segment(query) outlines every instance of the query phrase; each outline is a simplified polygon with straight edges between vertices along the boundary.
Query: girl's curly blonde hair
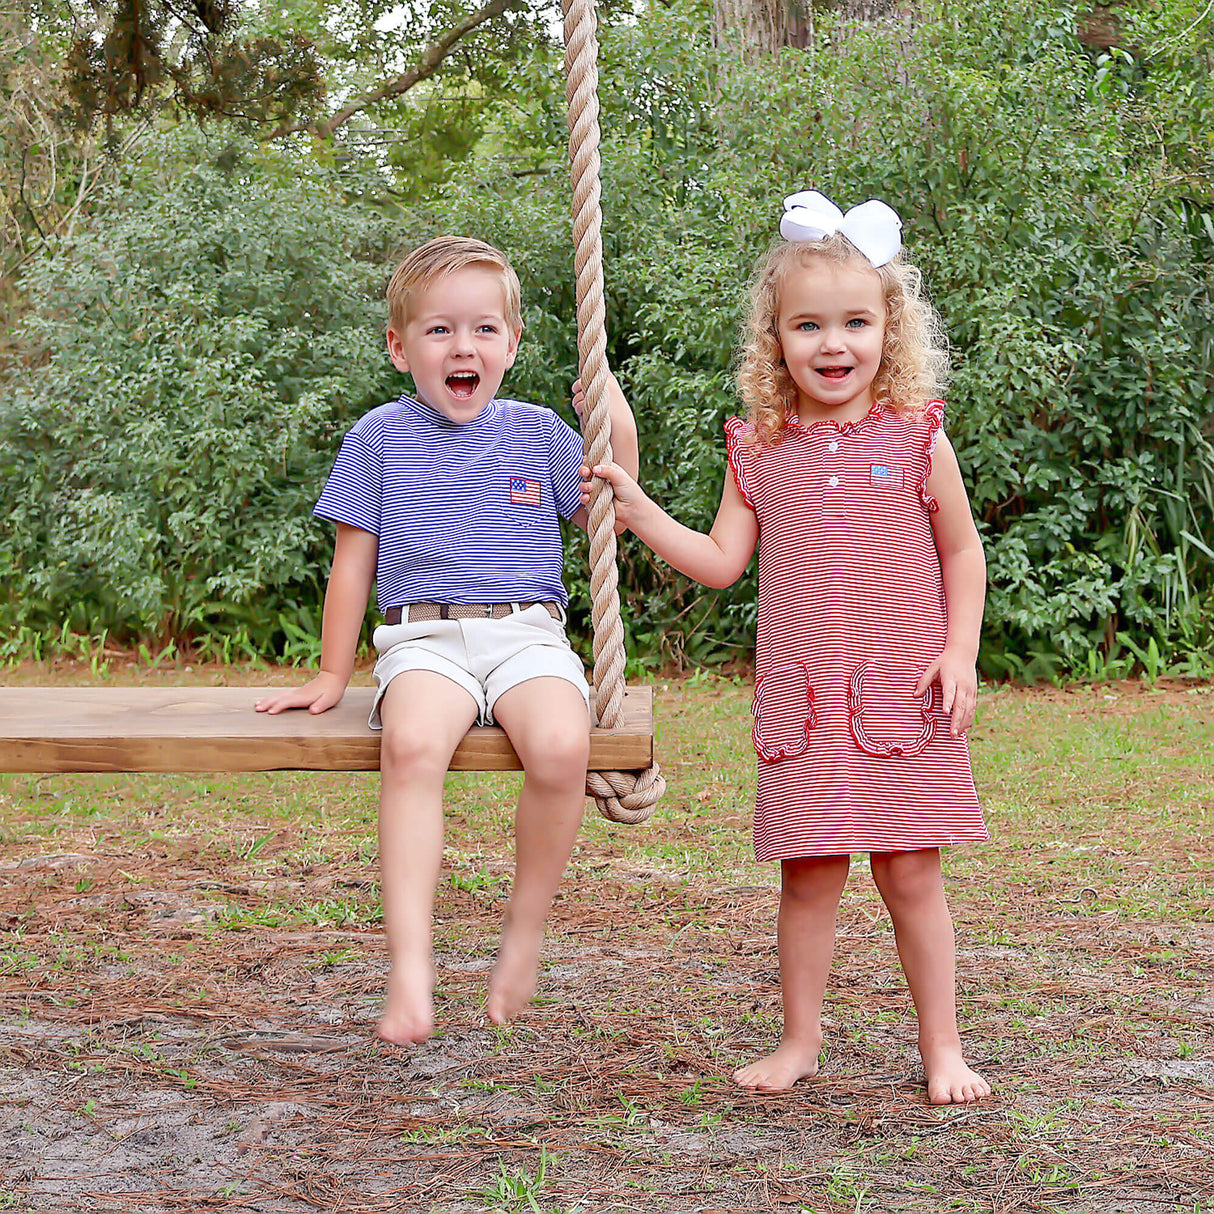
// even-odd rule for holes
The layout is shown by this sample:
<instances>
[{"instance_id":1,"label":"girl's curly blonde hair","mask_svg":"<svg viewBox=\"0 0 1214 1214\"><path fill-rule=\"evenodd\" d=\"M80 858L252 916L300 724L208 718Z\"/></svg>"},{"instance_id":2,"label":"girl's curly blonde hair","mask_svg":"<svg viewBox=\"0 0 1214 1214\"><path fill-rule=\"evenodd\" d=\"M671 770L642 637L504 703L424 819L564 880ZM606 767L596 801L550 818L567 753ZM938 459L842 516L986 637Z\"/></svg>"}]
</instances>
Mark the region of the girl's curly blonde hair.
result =
<instances>
[{"instance_id":1,"label":"girl's curly blonde hair","mask_svg":"<svg viewBox=\"0 0 1214 1214\"><path fill-rule=\"evenodd\" d=\"M882 357L872 387L874 397L898 412L916 412L940 394L947 377L949 363L947 341L938 315L923 293L921 272L898 257L876 269L843 235L835 234L818 241L800 242L784 241L771 248L751 279L749 313L744 323L736 381L758 444L777 443L797 399L796 387L784 363L778 328L781 288L786 276L820 259L835 265L858 266L876 273L881 280L886 311Z\"/></svg>"}]
</instances>

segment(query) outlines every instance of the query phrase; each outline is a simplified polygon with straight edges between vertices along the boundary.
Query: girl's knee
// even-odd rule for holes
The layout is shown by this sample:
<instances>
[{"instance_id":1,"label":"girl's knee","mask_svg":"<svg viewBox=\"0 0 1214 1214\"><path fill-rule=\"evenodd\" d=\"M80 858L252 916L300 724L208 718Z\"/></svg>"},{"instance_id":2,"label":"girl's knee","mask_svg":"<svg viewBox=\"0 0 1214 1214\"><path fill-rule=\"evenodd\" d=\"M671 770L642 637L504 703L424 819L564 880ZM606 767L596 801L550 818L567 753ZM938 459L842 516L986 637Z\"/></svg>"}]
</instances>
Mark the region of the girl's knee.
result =
<instances>
[{"instance_id":1,"label":"girl's knee","mask_svg":"<svg viewBox=\"0 0 1214 1214\"><path fill-rule=\"evenodd\" d=\"M911 903L935 897L943 890L939 852L935 848L908 852L874 853L870 858L870 865L879 891L887 904L891 899Z\"/></svg>"},{"instance_id":2,"label":"girl's knee","mask_svg":"<svg viewBox=\"0 0 1214 1214\"><path fill-rule=\"evenodd\" d=\"M849 856L828 856L824 857L806 857L784 860L781 864L781 897L795 901L816 901L825 896L839 896L846 881L850 860Z\"/></svg>"}]
</instances>

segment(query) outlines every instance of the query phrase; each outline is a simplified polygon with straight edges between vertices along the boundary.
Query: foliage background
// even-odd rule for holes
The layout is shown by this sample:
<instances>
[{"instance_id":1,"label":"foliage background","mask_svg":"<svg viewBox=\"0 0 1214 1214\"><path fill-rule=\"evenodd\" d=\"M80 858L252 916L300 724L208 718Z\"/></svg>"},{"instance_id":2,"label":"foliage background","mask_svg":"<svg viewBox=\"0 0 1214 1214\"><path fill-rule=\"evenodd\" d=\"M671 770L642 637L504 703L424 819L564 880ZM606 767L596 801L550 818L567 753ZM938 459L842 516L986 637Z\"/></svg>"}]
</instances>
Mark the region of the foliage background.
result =
<instances>
[{"instance_id":1,"label":"foliage background","mask_svg":"<svg viewBox=\"0 0 1214 1214\"><path fill-rule=\"evenodd\" d=\"M1124 13L1121 45L1097 52L1080 40L1082 13L1044 0L925 5L866 22L819 10L811 47L755 58L713 43L709 10L695 0L676 0L601 29L605 235L611 359L639 418L644 479L655 496L691 525L710 524L723 476L720 422L736 408L731 369L746 273L771 239L781 196L812 185L845 204L879 195L898 209L956 349L949 422L987 547L991 584L981 663L989 674L1028 677L1118 673L1130 664L1208 674L1214 661L1214 338L1211 334L1214 110L1208 16L1189 3L1149 3ZM156 121L77 219L21 266L0 382L0 476L8 525L0 535L0 621L18 636L57 628L190 643L210 652L304 653L316 632L331 537L309 514L343 430L401 387L382 354L380 294L396 250L440 231L473 232L506 248L523 278L526 335L506 390L564 410L575 360L563 93L558 58L541 31L511 44L508 68L396 100L385 119L410 137L383 152L374 118L321 144L300 134L266 141L226 123L203 130ZM709 662L749 655L755 599L750 577L723 594L695 587L625 539L622 578L635 660ZM431 129L422 119L452 89L471 102ZM568 583L580 597L582 540L572 536Z\"/></svg>"}]
</instances>

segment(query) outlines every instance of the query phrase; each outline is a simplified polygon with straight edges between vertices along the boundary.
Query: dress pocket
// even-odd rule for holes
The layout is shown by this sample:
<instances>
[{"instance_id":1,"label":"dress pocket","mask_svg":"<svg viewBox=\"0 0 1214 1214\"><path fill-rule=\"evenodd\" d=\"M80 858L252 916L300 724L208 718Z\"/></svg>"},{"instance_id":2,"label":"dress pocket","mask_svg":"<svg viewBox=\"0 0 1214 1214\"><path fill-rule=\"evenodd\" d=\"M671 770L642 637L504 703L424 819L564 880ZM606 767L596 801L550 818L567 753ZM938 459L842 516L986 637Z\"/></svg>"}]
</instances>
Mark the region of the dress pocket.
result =
<instances>
[{"instance_id":1,"label":"dress pocket","mask_svg":"<svg viewBox=\"0 0 1214 1214\"><path fill-rule=\"evenodd\" d=\"M764 762L772 763L802 754L808 749L810 732L815 723L813 692L806 663L796 662L782 665L767 672L759 678L756 684L752 709L753 716L752 739L755 750Z\"/></svg>"},{"instance_id":2,"label":"dress pocket","mask_svg":"<svg viewBox=\"0 0 1214 1214\"><path fill-rule=\"evenodd\" d=\"M933 709L934 686L918 697L913 691L922 671L908 665L866 662L857 668L851 677L849 699L850 726L853 739L862 751L875 757L912 757L921 753L934 738L937 722Z\"/></svg>"}]
</instances>

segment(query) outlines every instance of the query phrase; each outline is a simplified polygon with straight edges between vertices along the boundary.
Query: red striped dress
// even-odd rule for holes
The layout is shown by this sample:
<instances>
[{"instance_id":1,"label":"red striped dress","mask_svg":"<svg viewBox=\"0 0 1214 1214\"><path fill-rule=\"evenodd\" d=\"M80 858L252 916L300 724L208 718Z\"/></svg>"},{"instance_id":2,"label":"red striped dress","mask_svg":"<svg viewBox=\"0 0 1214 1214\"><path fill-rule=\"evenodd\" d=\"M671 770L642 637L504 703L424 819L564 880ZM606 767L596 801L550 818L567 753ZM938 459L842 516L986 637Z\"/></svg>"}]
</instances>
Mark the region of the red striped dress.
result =
<instances>
[{"instance_id":1,"label":"red striped dress","mask_svg":"<svg viewBox=\"0 0 1214 1214\"><path fill-rule=\"evenodd\" d=\"M946 626L942 573L929 520L937 504L925 491L934 442L943 425L943 404L935 400L921 414L895 414L878 404L859 422L803 425L791 417L778 444L765 447L748 442L751 428L735 416L726 423L728 457L739 490L759 525L758 610L753 738L759 761L754 843L758 860L927 848L988 838L974 786L966 739L952 739L938 684L923 698L912 694L919 675L943 650Z\"/></svg>"}]
</instances>

